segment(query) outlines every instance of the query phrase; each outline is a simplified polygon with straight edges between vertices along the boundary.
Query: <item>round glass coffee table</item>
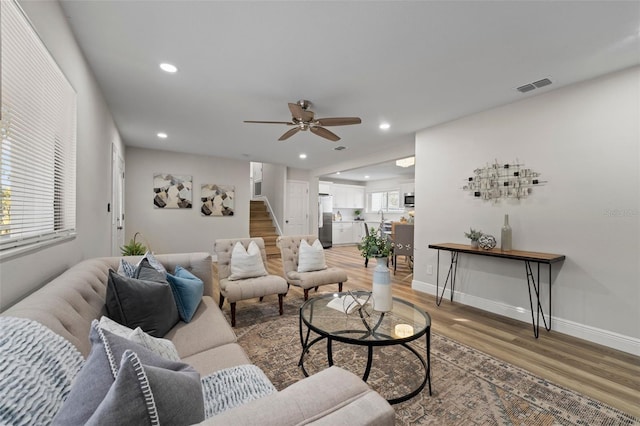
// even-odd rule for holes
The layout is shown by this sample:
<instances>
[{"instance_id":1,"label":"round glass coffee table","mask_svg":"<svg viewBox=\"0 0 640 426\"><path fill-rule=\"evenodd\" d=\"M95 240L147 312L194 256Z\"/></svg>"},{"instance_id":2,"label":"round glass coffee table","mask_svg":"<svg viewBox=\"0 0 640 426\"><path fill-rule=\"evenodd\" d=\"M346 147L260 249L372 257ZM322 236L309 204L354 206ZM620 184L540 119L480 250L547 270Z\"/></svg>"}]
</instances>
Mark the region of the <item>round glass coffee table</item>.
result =
<instances>
[{"instance_id":1,"label":"round glass coffee table","mask_svg":"<svg viewBox=\"0 0 640 426\"><path fill-rule=\"evenodd\" d=\"M394 297L392 310L388 312L373 311L371 293L364 291L353 291L348 293L335 293L316 296L308 300L300 307L299 326L302 353L298 364L307 377L308 373L304 366L305 356L313 345L325 339L327 340L327 358L329 366L333 365L332 341L342 342L347 344L367 347L367 362L363 378L366 383L371 371L374 347L399 345L414 354L424 368L425 376L417 388L405 395L387 400L392 404L403 402L417 395L428 383L431 396L430 343L430 333L431 319L428 313L411 303ZM426 357L408 343L416 340L424 335L426 340ZM318 336L310 340L311 331L315 332ZM306 325L306 333L302 330Z\"/></svg>"}]
</instances>

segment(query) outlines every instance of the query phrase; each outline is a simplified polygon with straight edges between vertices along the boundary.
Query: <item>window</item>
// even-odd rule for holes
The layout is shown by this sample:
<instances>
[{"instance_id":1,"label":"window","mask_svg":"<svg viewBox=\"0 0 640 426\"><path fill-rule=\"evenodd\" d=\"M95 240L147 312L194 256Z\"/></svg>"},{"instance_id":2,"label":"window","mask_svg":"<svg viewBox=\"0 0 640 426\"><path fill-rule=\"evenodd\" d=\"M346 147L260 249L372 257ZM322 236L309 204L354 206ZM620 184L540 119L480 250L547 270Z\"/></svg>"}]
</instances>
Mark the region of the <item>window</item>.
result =
<instances>
[{"instance_id":1,"label":"window","mask_svg":"<svg viewBox=\"0 0 640 426\"><path fill-rule=\"evenodd\" d=\"M76 141L76 96L75 92L33 29L15 1L1 1L0 5L1 75L0 135L2 144L0 156L0 256L18 253L23 249L75 235Z\"/></svg>"},{"instance_id":2,"label":"window","mask_svg":"<svg viewBox=\"0 0 640 426\"><path fill-rule=\"evenodd\" d=\"M374 213L381 211L385 212L402 210L400 206L400 190L391 190L389 191L372 192L368 193L368 211Z\"/></svg>"}]
</instances>

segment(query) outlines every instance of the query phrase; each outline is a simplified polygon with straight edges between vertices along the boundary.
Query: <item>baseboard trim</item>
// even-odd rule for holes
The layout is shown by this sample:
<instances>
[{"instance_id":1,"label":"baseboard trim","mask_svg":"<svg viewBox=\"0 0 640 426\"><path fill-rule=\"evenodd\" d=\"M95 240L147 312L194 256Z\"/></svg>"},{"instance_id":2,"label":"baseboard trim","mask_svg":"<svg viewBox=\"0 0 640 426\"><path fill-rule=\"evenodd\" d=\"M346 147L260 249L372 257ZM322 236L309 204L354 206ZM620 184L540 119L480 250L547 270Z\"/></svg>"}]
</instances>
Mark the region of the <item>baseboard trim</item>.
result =
<instances>
[{"instance_id":1,"label":"baseboard trim","mask_svg":"<svg viewBox=\"0 0 640 426\"><path fill-rule=\"evenodd\" d=\"M552 330L635 355L640 357L640 340L632 337L586 325L553 316ZM531 324L531 311L526 309L456 291L454 295L454 300L459 303ZM412 280L412 289L436 296L436 286L422 281ZM445 292L443 298L449 301L451 294L449 287ZM541 333L546 331L541 325ZM545 316L548 324L549 318Z\"/></svg>"}]
</instances>

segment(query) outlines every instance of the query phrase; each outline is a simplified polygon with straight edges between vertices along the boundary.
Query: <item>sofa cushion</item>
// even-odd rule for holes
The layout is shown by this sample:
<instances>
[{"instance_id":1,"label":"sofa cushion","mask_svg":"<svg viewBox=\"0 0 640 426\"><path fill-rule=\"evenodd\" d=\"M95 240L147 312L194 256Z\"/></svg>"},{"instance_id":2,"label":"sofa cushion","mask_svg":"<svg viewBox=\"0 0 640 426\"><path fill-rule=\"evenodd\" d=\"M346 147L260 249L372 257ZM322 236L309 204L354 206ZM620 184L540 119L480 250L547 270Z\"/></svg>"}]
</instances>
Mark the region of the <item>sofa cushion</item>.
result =
<instances>
[{"instance_id":1,"label":"sofa cushion","mask_svg":"<svg viewBox=\"0 0 640 426\"><path fill-rule=\"evenodd\" d=\"M237 343L229 343L219 346L210 348L198 353L182 358L182 361L190 365L203 376L207 375L219 370L245 364L251 363L243 348Z\"/></svg>"},{"instance_id":2,"label":"sofa cushion","mask_svg":"<svg viewBox=\"0 0 640 426\"><path fill-rule=\"evenodd\" d=\"M107 286L106 297L106 305L108 316L117 322L131 328L141 327L144 331L155 337L162 337L180 320L171 288L167 282L159 282L135 279L121 276L114 271L110 269Z\"/></svg>"},{"instance_id":3,"label":"sofa cushion","mask_svg":"<svg viewBox=\"0 0 640 426\"><path fill-rule=\"evenodd\" d=\"M320 241L317 238L311 246L306 240L302 239L300 243L299 251L297 272L308 272L322 270L328 268L325 261L324 250Z\"/></svg>"},{"instance_id":4,"label":"sofa cushion","mask_svg":"<svg viewBox=\"0 0 640 426\"><path fill-rule=\"evenodd\" d=\"M165 275L171 287L180 317L186 323L190 322L202 298L204 287L203 281L198 278L185 269L177 265L173 275L168 273Z\"/></svg>"},{"instance_id":5,"label":"sofa cushion","mask_svg":"<svg viewBox=\"0 0 640 426\"><path fill-rule=\"evenodd\" d=\"M237 242L234 247L231 256L230 265L231 273L227 280L236 280L259 277L267 274L262 258L262 256L259 248L255 242L251 241L245 251L245 249L241 242Z\"/></svg>"},{"instance_id":6,"label":"sofa cushion","mask_svg":"<svg viewBox=\"0 0 640 426\"><path fill-rule=\"evenodd\" d=\"M103 316L99 322L99 327L112 333L125 338L141 345L147 349L167 359L175 361L181 361L177 351L177 350L171 341L167 339L154 337L146 333L139 327L133 330L116 322L105 316Z\"/></svg>"},{"instance_id":7,"label":"sofa cushion","mask_svg":"<svg viewBox=\"0 0 640 426\"><path fill-rule=\"evenodd\" d=\"M193 317L190 323L178 322L164 337L170 340L176 347L181 358L184 359L188 356L219 346L237 341L236 335L221 310L218 307L214 299L208 296L204 296Z\"/></svg>"},{"instance_id":8,"label":"sofa cushion","mask_svg":"<svg viewBox=\"0 0 640 426\"><path fill-rule=\"evenodd\" d=\"M94 320L90 331L91 351L84 366L75 379L69 396L54 419L54 424L64 425L75 424L85 424L91 419L100 423L103 419L92 417L95 412L105 412L100 408L103 403L113 407L114 401L120 400L119 396L122 386L122 381L113 386L119 375L122 363L125 362L125 368L137 370L140 375L144 375L154 367L158 370L153 370L152 377L163 377L163 385L159 386L149 383L152 392L159 392L155 404L157 409L161 405L168 404L167 400L174 400L175 403L162 409L166 408L188 421L196 422L201 421L204 416L204 404L200 387L197 392L181 385L189 378L199 381L199 374L191 367L186 364L165 359L137 344L126 339L99 328L98 321ZM180 374L180 377L159 371L164 370ZM127 389L134 393L140 390L128 385ZM125 418L113 423L128 424ZM131 352L135 353L137 359L131 359ZM140 370L139 365L145 365L145 371ZM164 391L159 391L158 387L165 387ZM164 396L166 390L170 395ZM168 424L173 423L166 418Z\"/></svg>"}]
</instances>

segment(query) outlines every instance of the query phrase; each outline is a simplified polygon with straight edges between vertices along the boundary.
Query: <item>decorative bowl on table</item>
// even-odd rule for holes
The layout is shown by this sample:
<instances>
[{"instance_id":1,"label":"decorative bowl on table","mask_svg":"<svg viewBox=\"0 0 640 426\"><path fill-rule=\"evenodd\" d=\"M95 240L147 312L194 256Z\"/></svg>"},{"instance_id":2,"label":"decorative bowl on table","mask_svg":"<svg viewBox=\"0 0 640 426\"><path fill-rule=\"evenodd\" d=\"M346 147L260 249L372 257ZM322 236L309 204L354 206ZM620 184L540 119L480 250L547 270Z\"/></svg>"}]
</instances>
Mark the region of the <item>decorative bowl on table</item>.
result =
<instances>
[{"instance_id":1,"label":"decorative bowl on table","mask_svg":"<svg viewBox=\"0 0 640 426\"><path fill-rule=\"evenodd\" d=\"M478 241L479 247L483 249L488 250L495 248L497 243L495 237L491 235L485 234L483 234L479 239Z\"/></svg>"}]
</instances>

